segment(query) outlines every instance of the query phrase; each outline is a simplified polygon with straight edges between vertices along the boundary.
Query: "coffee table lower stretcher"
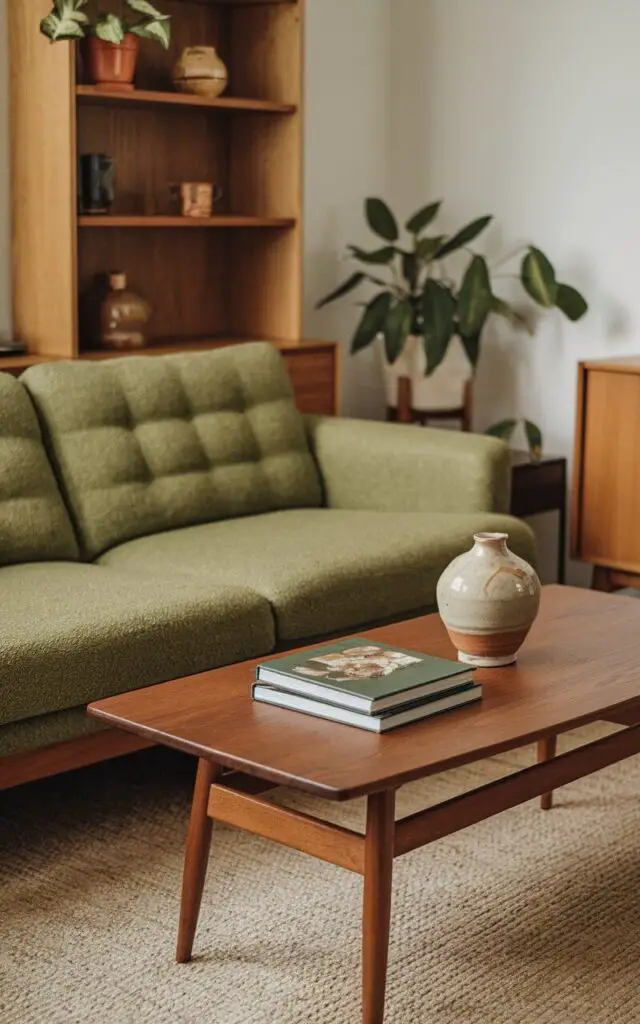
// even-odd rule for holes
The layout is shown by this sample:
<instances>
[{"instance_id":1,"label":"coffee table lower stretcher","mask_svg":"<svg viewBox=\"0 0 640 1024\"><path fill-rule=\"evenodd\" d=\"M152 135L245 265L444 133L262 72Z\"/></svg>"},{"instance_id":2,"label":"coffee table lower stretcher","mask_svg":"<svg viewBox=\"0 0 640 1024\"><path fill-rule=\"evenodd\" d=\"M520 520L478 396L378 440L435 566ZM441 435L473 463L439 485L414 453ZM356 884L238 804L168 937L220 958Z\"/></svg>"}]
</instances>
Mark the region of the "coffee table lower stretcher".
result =
<instances>
[{"instance_id":1,"label":"coffee table lower stretcher","mask_svg":"<svg viewBox=\"0 0 640 1024\"><path fill-rule=\"evenodd\" d=\"M363 943L363 1024L383 1023L391 906L393 859L540 795L543 808L550 807L553 790L640 752L640 724L554 758L555 736L539 740L537 764L443 803L395 821L395 787L367 796L366 831L364 835L276 805L226 784L221 767L208 760L199 759L185 858L177 954L177 962L186 963L191 957L207 867L214 820L234 826L337 865L364 876Z\"/></svg>"}]
</instances>

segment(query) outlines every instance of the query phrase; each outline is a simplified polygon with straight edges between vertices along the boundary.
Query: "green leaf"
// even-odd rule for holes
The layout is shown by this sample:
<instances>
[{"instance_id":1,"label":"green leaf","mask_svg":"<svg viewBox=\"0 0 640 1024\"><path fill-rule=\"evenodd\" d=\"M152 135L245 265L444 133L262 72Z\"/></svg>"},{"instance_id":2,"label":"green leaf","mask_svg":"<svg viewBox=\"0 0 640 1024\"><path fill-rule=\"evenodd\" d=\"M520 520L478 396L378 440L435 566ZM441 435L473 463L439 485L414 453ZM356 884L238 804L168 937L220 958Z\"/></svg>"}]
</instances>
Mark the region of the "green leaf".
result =
<instances>
[{"instance_id":1,"label":"green leaf","mask_svg":"<svg viewBox=\"0 0 640 1024\"><path fill-rule=\"evenodd\" d=\"M571 286L564 284L558 284L556 299L556 305L573 323L582 318L588 312L588 305L581 293Z\"/></svg>"},{"instance_id":2,"label":"green leaf","mask_svg":"<svg viewBox=\"0 0 640 1024\"><path fill-rule=\"evenodd\" d=\"M406 223L406 230L411 233L417 235L421 233L436 217L442 205L442 201L429 204L413 215Z\"/></svg>"},{"instance_id":3,"label":"green leaf","mask_svg":"<svg viewBox=\"0 0 640 1024\"><path fill-rule=\"evenodd\" d=\"M397 241L399 237L399 229L395 217L385 202L378 198L367 198L365 205L366 218L369 226L373 232L388 241L393 242Z\"/></svg>"},{"instance_id":4,"label":"green leaf","mask_svg":"<svg viewBox=\"0 0 640 1024\"><path fill-rule=\"evenodd\" d=\"M455 329L454 319L456 306L455 300L449 289L439 282L429 279L425 285L422 301L422 324L423 343L426 359L426 376L431 375L444 359Z\"/></svg>"},{"instance_id":5,"label":"green leaf","mask_svg":"<svg viewBox=\"0 0 640 1024\"><path fill-rule=\"evenodd\" d=\"M490 427L485 432L485 434L503 439L507 441L510 440L517 425L517 420L513 419L507 419L497 423Z\"/></svg>"},{"instance_id":6,"label":"green leaf","mask_svg":"<svg viewBox=\"0 0 640 1024\"><path fill-rule=\"evenodd\" d=\"M317 303L315 308L319 309L328 304L349 293L365 280L365 274L358 272L353 274L350 278L329 294Z\"/></svg>"},{"instance_id":7,"label":"green leaf","mask_svg":"<svg viewBox=\"0 0 640 1024\"><path fill-rule=\"evenodd\" d=\"M472 367L475 369L479 360L481 339L481 332L479 332L475 335L470 337L460 336L460 339L468 359Z\"/></svg>"},{"instance_id":8,"label":"green leaf","mask_svg":"<svg viewBox=\"0 0 640 1024\"><path fill-rule=\"evenodd\" d=\"M76 20L70 19L61 20L55 14L50 14L40 22L40 30L52 43L58 41L64 41L84 38L84 33L82 27Z\"/></svg>"},{"instance_id":9,"label":"green leaf","mask_svg":"<svg viewBox=\"0 0 640 1024\"><path fill-rule=\"evenodd\" d=\"M539 459L542 454L543 438L541 430L537 425L530 421L525 419L524 426L530 453L532 459Z\"/></svg>"},{"instance_id":10,"label":"green leaf","mask_svg":"<svg viewBox=\"0 0 640 1024\"><path fill-rule=\"evenodd\" d=\"M374 297L366 306L361 320L352 340L351 347L352 355L371 344L384 328L392 302L392 296L388 291Z\"/></svg>"},{"instance_id":11,"label":"green leaf","mask_svg":"<svg viewBox=\"0 0 640 1024\"><path fill-rule=\"evenodd\" d=\"M554 268L545 255L538 249L530 247L529 251L523 259L521 267L521 279L523 286L532 299L540 305L546 308L552 307L556 304L558 289Z\"/></svg>"},{"instance_id":12,"label":"green leaf","mask_svg":"<svg viewBox=\"0 0 640 1024\"><path fill-rule=\"evenodd\" d=\"M474 240L488 225L493 219L493 215L489 215L476 219L447 241L436 254L436 258L440 259Z\"/></svg>"},{"instance_id":13,"label":"green leaf","mask_svg":"<svg viewBox=\"0 0 640 1024\"><path fill-rule=\"evenodd\" d=\"M444 241L446 236L435 236L421 239L418 243L416 250L417 255L422 261L426 263L430 262L441 247Z\"/></svg>"},{"instance_id":14,"label":"green leaf","mask_svg":"<svg viewBox=\"0 0 640 1024\"><path fill-rule=\"evenodd\" d=\"M134 26L130 26L129 31L141 38L153 40L159 42L165 49L169 48L171 37L171 28L170 21L166 20L160 21L151 21Z\"/></svg>"},{"instance_id":15,"label":"green leaf","mask_svg":"<svg viewBox=\"0 0 640 1024\"><path fill-rule=\"evenodd\" d=\"M534 333L526 318L508 303L493 294L492 298L491 311L507 319L514 327L525 330L531 335Z\"/></svg>"},{"instance_id":16,"label":"green leaf","mask_svg":"<svg viewBox=\"0 0 640 1024\"><path fill-rule=\"evenodd\" d=\"M95 30L96 37L104 41L118 45L122 43L125 34L123 25L121 19L115 15L110 13L105 15L96 23Z\"/></svg>"},{"instance_id":17,"label":"green leaf","mask_svg":"<svg viewBox=\"0 0 640 1024\"><path fill-rule=\"evenodd\" d=\"M458 298L458 317L460 333L464 337L472 338L480 333L491 310L492 300L491 284L488 267L485 259L481 256L475 256L471 261L464 276Z\"/></svg>"},{"instance_id":18,"label":"green leaf","mask_svg":"<svg viewBox=\"0 0 640 1024\"><path fill-rule=\"evenodd\" d=\"M366 251L354 245L347 246L347 248L355 258L364 263L381 265L390 263L398 253L394 246L387 246L371 251Z\"/></svg>"},{"instance_id":19,"label":"green leaf","mask_svg":"<svg viewBox=\"0 0 640 1024\"><path fill-rule=\"evenodd\" d=\"M401 354L407 339L410 334L413 320L413 309L410 300L403 300L395 305L388 314L384 328L384 336L385 352L389 362L394 363Z\"/></svg>"},{"instance_id":20,"label":"green leaf","mask_svg":"<svg viewBox=\"0 0 640 1024\"><path fill-rule=\"evenodd\" d=\"M402 252L402 273L404 278L408 284L409 290L413 292L416 286L418 270L418 265L415 253Z\"/></svg>"},{"instance_id":21,"label":"green leaf","mask_svg":"<svg viewBox=\"0 0 640 1024\"><path fill-rule=\"evenodd\" d=\"M170 15L163 14L147 0L126 0L128 7L135 12L158 21L165 21L170 19Z\"/></svg>"}]
</instances>

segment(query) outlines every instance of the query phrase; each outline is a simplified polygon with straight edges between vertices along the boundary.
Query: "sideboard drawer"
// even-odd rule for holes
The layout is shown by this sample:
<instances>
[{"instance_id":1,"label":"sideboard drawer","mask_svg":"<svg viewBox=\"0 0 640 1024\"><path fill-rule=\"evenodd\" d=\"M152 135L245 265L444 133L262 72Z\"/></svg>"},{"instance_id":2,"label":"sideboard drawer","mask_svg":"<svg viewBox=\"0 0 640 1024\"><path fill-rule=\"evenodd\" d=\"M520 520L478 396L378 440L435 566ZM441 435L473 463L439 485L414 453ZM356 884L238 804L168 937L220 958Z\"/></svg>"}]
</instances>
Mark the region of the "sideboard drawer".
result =
<instances>
[{"instance_id":1,"label":"sideboard drawer","mask_svg":"<svg viewBox=\"0 0 640 1024\"><path fill-rule=\"evenodd\" d=\"M338 410L337 387L337 369L338 349L335 343L314 345L306 344L281 350L286 361L300 412L327 415L336 415Z\"/></svg>"}]
</instances>

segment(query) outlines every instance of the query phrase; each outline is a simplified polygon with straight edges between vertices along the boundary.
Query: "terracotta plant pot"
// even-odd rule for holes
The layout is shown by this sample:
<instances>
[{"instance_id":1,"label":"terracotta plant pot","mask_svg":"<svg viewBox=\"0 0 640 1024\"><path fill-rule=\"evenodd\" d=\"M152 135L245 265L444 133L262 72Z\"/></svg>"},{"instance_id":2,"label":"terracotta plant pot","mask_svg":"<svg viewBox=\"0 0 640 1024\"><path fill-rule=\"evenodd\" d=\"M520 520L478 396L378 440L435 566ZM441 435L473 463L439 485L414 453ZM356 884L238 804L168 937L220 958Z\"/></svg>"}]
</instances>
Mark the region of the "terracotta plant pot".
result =
<instances>
[{"instance_id":1,"label":"terracotta plant pot","mask_svg":"<svg viewBox=\"0 0 640 1024\"><path fill-rule=\"evenodd\" d=\"M134 90L133 81L136 67L139 45L139 38L132 34L128 33L121 44L116 44L104 41L94 36L90 36L87 40L87 68L93 83L109 90L122 92Z\"/></svg>"}]
</instances>

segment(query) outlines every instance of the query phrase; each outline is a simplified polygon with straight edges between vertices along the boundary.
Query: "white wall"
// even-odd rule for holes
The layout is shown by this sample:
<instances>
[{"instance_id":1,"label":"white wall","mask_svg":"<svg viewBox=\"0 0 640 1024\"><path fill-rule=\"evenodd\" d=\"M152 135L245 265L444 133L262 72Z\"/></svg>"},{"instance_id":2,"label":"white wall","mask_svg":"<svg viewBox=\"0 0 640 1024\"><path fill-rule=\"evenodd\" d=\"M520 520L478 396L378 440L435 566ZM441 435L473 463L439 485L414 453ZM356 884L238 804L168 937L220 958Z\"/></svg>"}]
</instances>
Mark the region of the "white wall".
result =
<instances>
[{"instance_id":1,"label":"white wall","mask_svg":"<svg viewBox=\"0 0 640 1024\"><path fill-rule=\"evenodd\" d=\"M10 331L11 318L10 313L10 287L9 208L8 192L9 182L8 115L8 55L5 8L5 0L0 0L0 335Z\"/></svg>"},{"instance_id":2,"label":"white wall","mask_svg":"<svg viewBox=\"0 0 640 1024\"><path fill-rule=\"evenodd\" d=\"M495 213L498 225L487 240L490 255L524 240L534 240L556 264L560 275L584 290L592 306L587 320L575 326L552 314L542 321L534 339L514 337L504 330L490 339L479 370L477 427L506 415L525 414L542 425L550 451L571 454L577 360L637 352L640 344L639 240L640 236L640 75L638 71L640 5L634 0L404 0L393 0L391 173L394 198L406 211L427 198L445 198L451 225L484 213Z\"/></svg>"},{"instance_id":3,"label":"white wall","mask_svg":"<svg viewBox=\"0 0 640 1024\"><path fill-rule=\"evenodd\" d=\"M364 196L389 192L389 123L391 84L389 73L391 5L397 0L307 0L305 195L305 336L348 341L357 320L358 308L348 301L315 312L315 302L352 271L337 262L347 242L367 241L362 211ZM380 368L374 352L367 352L355 362L347 356L344 360L344 411L350 415L376 416L382 408Z\"/></svg>"}]
</instances>

